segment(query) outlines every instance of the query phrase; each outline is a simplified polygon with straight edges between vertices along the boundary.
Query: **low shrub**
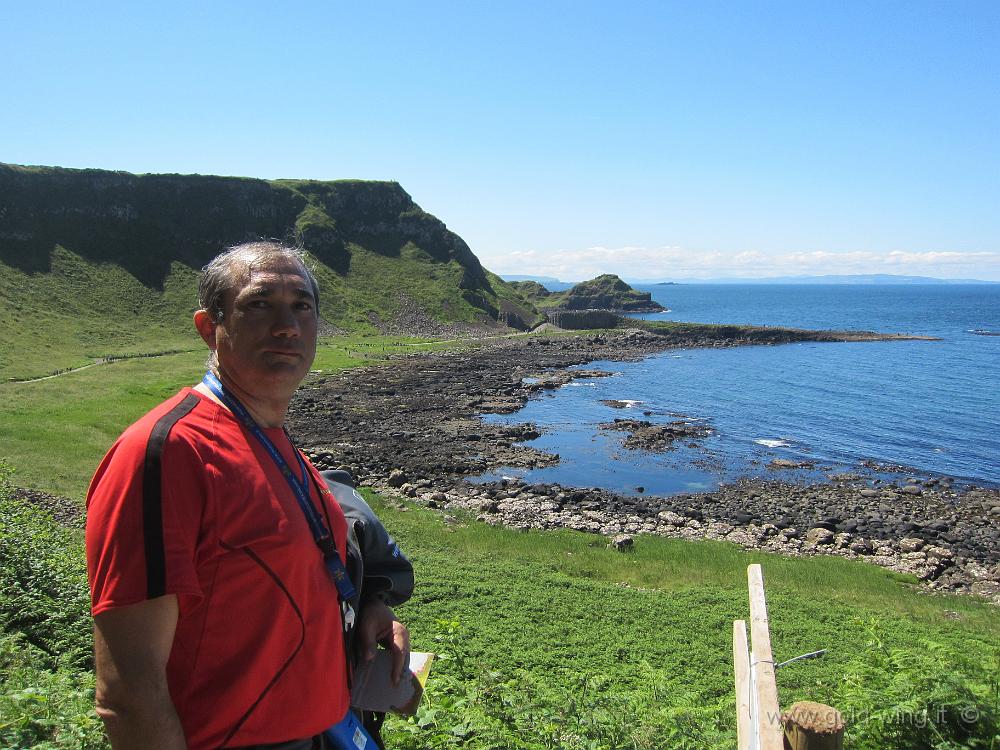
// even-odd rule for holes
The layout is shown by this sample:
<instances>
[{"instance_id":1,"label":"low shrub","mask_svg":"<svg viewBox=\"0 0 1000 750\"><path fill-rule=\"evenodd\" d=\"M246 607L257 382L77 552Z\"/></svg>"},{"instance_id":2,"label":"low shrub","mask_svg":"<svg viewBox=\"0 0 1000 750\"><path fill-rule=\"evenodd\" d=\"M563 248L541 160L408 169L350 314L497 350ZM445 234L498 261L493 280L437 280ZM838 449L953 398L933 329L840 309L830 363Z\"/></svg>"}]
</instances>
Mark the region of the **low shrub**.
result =
<instances>
[{"instance_id":1,"label":"low shrub","mask_svg":"<svg viewBox=\"0 0 1000 750\"><path fill-rule=\"evenodd\" d=\"M0 633L0 672L3 676L3 686L0 690L0 748L14 748L94 750L107 747L102 725L94 710L94 678L92 672L81 668L70 659L52 657L33 646L22 635Z\"/></svg>"},{"instance_id":2,"label":"low shrub","mask_svg":"<svg viewBox=\"0 0 1000 750\"><path fill-rule=\"evenodd\" d=\"M846 746L860 750L895 748L902 750L952 750L979 748L994 750L1000 747L1000 650L975 654L961 653L953 647L925 639L903 647L891 645L886 626L877 619L852 623L866 634L865 647L850 662L834 696L834 703L847 719Z\"/></svg>"},{"instance_id":3,"label":"low shrub","mask_svg":"<svg viewBox=\"0 0 1000 750\"><path fill-rule=\"evenodd\" d=\"M63 527L44 509L12 499L10 488L10 471L0 463L0 629L9 633L18 633L48 659L49 666L69 664L79 668L89 668L92 662L92 641L85 557L81 530Z\"/></svg>"},{"instance_id":4,"label":"low shrub","mask_svg":"<svg viewBox=\"0 0 1000 750\"><path fill-rule=\"evenodd\" d=\"M735 709L733 698L720 699L695 694L675 695L667 691L665 672L646 666L641 689L625 690L612 675L571 673L552 675L518 668L506 673L493 669L472 655L458 620L438 620L435 641L438 652L423 702L415 715L404 722L395 719L387 725L388 745L402 749L467 747L536 750L647 750L662 749L693 750L726 745L732 733L730 725Z\"/></svg>"}]
</instances>

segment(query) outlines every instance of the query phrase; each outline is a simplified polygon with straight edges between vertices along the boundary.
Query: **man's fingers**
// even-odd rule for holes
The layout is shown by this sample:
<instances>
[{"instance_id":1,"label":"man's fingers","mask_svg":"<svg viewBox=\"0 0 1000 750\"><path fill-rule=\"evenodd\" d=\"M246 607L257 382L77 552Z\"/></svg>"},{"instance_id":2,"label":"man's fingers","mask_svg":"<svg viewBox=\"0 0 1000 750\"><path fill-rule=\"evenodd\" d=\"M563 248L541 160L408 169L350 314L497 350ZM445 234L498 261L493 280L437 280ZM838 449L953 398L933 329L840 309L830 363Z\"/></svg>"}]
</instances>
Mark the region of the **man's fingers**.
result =
<instances>
[{"instance_id":1,"label":"man's fingers","mask_svg":"<svg viewBox=\"0 0 1000 750\"><path fill-rule=\"evenodd\" d=\"M382 645L392 654L392 665L390 676L393 687L398 685L408 665L410 648L408 630L395 616L391 609L383 603L375 601L368 604L363 611L359 633L360 643L365 663L375 658L378 644Z\"/></svg>"},{"instance_id":2,"label":"man's fingers","mask_svg":"<svg viewBox=\"0 0 1000 750\"><path fill-rule=\"evenodd\" d=\"M408 667L410 647L408 630L403 624L397 621L393 625L392 639L389 647L393 654L393 665L391 675L393 687L398 685L405 669Z\"/></svg>"}]
</instances>

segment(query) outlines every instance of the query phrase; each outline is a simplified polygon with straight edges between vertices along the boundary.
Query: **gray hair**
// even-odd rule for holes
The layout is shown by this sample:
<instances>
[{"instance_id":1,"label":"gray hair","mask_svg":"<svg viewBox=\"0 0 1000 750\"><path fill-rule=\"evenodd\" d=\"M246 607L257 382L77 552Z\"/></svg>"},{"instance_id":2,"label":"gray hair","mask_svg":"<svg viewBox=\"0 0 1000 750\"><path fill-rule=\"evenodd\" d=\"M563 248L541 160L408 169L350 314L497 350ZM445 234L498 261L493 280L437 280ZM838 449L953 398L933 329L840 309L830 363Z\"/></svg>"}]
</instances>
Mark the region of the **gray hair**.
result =
<instances>
[{"instance_id":1,"label":"gray hair","mask_svg":"<svg viewBox=\"0 0 1000 750\"><path fill-rule=\"evenodd\" d=\"M317 314L319 310L319 288L305 255L301 249L287 246L275 240L259 240L239 244L228 248L210 261L202 270L198 291L200 308L206 310L217 323L223 319L227 292L247 283L253 270L269 267L277 262L291 261L301 266L311 288Z\"/></svg>"}]
</instances>

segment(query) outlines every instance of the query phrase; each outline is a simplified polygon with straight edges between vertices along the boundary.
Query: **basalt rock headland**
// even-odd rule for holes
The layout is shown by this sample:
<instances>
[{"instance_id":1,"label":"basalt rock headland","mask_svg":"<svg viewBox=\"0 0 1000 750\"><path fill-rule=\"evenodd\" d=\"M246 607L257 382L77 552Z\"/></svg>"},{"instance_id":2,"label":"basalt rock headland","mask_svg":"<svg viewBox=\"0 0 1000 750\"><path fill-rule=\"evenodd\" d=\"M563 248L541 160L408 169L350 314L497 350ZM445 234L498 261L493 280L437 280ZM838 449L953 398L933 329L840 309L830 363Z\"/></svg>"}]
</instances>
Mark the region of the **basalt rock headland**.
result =
<instances>
[{"instance_id":1,"label":"basalt rock headland","mask_svg":"<svg viewBox=\"0 0 1000 750\"><path fill-rule=\"evenodd\" d=\"M616 312L663 312L667 308L652 300L651 293L637 291L615 274L604 274L590 280L579 283L567 290L553 293L536 281L519 281L511 283L522 296L540 310L549 311L573 311L596 310Z\"/></svg>"}]
</instances>

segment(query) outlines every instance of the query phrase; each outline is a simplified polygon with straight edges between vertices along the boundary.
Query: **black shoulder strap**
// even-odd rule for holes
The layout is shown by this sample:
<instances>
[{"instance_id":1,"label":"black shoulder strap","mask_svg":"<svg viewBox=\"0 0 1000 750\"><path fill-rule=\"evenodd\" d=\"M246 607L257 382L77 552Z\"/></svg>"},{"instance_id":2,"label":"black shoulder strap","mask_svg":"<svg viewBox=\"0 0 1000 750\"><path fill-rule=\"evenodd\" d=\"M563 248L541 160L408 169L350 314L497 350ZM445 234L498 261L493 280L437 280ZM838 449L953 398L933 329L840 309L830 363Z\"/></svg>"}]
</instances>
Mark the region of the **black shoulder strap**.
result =
<instances>
[{"instance_id":1,"label":"black shoulder strap","mask_svg":"<svg viewBox=\"0 0 1000 750\"><path fill-rule=\"evenodd\" d=\"M143 474L143 527L147 580L147 599L163 596L166 592L166 567L163 532L161 466L162 453L167 437L175 424L194 409L200 398L190 393L155 423L146 445Z\"/></svg>"}]
</instances>

